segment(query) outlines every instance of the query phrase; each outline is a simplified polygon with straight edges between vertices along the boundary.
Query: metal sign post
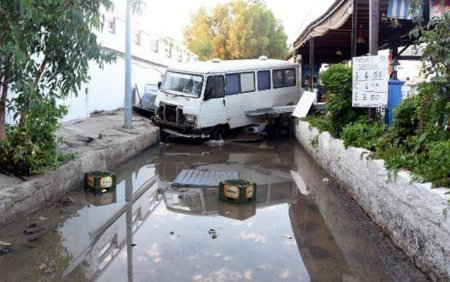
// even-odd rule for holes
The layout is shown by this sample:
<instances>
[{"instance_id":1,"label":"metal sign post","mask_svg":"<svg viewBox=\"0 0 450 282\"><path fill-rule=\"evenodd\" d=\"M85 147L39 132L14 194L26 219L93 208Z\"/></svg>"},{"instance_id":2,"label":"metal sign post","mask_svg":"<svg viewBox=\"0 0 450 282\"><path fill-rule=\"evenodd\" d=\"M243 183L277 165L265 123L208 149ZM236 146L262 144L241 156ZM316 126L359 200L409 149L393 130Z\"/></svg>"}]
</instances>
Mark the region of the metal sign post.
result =
<instances>
[{"instance_id":1,"label":"metal sign post","mask_svg":"<svg viewBox=\"0 0 450 282\"><path fill-rule=\"evenodd\" d=\"M378 55L378 45L379 23L379 0L369 0L369 55L374 56ZM371 120L375 119L376 115L376 109L374 108L369 108L369 119Z\"/></svg>"},{"instance_id":2,"label":"metal sign post","mask_svg":"<svg viewBox=\"0 0 450 282\"><path fill-rule=\"evenodd\" d=\"M132 129L132 107L131 102L132 98L131 75L131 20L131 12L130 1L132 0L127 0L126 13L126 25L125 48L125 98L124 102L125 116L125 122L124 127L128 129Z\"/></svg>"}]
</instances>

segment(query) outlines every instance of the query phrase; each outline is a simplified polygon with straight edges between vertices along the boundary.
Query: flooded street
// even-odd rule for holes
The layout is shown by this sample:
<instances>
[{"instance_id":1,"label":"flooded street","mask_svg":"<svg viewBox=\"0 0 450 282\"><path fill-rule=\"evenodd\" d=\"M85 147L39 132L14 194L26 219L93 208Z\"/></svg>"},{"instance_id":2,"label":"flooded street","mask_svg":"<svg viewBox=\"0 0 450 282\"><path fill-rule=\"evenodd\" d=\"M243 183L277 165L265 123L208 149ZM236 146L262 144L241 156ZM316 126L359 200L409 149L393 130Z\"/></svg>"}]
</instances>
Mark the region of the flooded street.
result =
<instances>
[{"instance_id":1,"label":"flooded street","mask_svg":"<svg viewBox=\"0 0 450 282\"><path fill-rule=\"evenodd\" d=\"M232 144L216 147L204 145L162 144L144 152L138 157L113 170L119 183L115 191L96 196L80 190L47 207L0 230L0 241L9 246L0 256L1 281L250 281L368 281L417 280L424 279L421 273L397 253L390 254L382 235L361 227L371 225L364 216L352 214L349 209L354 203L340 197L334 181L312 161L302 148L292 142L276 141L265 141L261 143ZM219 201L218 187L173 187L171 183L182 169L239 173L240 178L257 183L256 200L245 205Z\"/></svg>"}]
</instances>

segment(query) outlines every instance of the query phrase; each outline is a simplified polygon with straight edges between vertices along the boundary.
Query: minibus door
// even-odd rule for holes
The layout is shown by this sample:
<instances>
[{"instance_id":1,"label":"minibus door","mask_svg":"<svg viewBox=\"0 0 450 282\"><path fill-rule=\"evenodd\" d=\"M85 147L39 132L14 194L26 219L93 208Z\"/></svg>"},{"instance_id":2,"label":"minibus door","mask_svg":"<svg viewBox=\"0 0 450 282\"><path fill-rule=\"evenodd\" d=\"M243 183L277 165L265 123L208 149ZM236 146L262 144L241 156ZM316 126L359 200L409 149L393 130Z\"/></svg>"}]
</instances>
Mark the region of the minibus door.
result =
<instances>
[{"instance_id":1,"label":"minibus door","mask_svg":"<svg viewBox=\"0 0 450 282\"><path fill-rule=\"evenodd\" d=\"M214 75L212 76L208 76L207 81L202 108L201 109L202 127L211 127L222 124L226 124L225 117L225 100L224 79L224 75Z\"/></svg>"}]
</instances>

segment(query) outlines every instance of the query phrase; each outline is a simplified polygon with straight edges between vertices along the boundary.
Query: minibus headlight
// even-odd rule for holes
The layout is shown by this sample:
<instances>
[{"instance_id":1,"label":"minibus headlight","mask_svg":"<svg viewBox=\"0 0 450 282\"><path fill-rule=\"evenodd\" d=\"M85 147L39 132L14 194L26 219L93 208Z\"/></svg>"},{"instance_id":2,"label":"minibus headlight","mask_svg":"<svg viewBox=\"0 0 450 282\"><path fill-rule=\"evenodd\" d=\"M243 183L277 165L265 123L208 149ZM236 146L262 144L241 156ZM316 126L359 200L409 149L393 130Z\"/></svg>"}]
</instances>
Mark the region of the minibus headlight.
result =
<instances>
[{"instance_id":1,"label":"minibus headlight","mask_svg":"<svg viewBox=\"0 0 450 282\"><path fill-rule=\"evenodd\" d=\"M192 115L190 115L186 114L185 116L185 120L186 122L191 124L195 124L196 120L196 116Z\"/></svg>"}]
</instances>

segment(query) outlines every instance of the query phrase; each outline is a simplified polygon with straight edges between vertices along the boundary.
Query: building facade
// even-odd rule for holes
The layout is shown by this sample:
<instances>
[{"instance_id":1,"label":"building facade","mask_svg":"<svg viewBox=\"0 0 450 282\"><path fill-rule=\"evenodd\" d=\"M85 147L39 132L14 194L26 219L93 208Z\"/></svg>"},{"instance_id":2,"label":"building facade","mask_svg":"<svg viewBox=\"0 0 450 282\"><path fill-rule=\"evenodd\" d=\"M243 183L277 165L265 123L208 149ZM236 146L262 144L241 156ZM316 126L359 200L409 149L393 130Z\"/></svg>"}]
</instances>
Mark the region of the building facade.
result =
<instances>
[{"instance_id":1,"label":"building facade","mask_svg":"<svg viewBox=\"0 0 450 282\"><path fill-rule=\"evenodd\" d=\"M103 12L103 29L95 32L102 47L116 54L117 58L116 62L105 66L101 70L94 62L90 63L89 75L91 79L88 83L83 84L77 95L74 94L60 102L68 107L69 113L62 121L87 118L92 112L104 110L113 110L124 107L125 81L125 1L116 0L112 9ZM147 25L143 15L132 15L132 31L131 42L132 64L131 68L132 86L137 88L141 96L146 84L157 84L161 79L168 65L180 63L187 63L197 61L197 56L191 52L183 45L166 36L160 35L153 31L153 27Z\"/></svg>"}]
</instances>

